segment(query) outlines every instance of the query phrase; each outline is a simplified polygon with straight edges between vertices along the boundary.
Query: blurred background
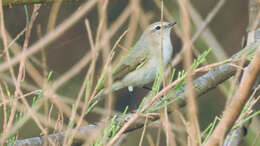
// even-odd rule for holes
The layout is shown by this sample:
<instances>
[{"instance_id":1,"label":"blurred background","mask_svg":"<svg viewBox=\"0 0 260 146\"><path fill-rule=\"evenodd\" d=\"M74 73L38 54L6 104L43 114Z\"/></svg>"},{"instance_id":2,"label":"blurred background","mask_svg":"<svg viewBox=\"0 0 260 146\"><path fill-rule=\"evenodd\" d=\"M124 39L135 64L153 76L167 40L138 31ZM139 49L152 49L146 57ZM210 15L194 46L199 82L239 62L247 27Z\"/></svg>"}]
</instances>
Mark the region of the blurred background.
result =
<instances>
[{"instance_id":1,"label":"blurred background","mask_svg":"<svg viewBox=\"0 0 260 146\"><path fill-rule=\"evenodd\" d=\"M60 37L45 48L47 68L48 72L53 71L50 82L54 81L67 71L81 59L84 55L90 51L90 44L84 20L87 19L89 20L94 39L95 38L99 23L99 16L103 14L107 16L106 21L108 30L121 15L130 5L130 15L113 36L106 47L112 49L115 42L127 28L129 33L120 44L126 48L130 48L138 40L140 35L146 26L154 22L160 21L161 13L160 1L150 0L141 0L135 4L135 2L128 0L118 1L120 0L109 0L106 12L102 14L97 6L92 9L88 14L75 25L67 31ZM222 50L222 54L214 54L214 52L207 58L209 63L213 63L226 57L229 57L240 50L242 46L242 38L247 34L248 16L248 1L228 0L208 25L208 33L198 39L193 47L200 52L209 48ZM225 91L228 91L228 87L223 86L227 89L215 89L207 93L197 101L199 109L199 118L201 130L204 130L213 120L215 116L220 114L225 106L226 96ZM4 6L4 17L6 28L13 38L25 28L26 24L26 18L24 5ZM182 26L180 18L180 10L178 2L174 0L164 0L164 20L169 21L178 21L177 25L174 28L171 36L175 55L179 52L182 47L182 43L178 32ZM30 41L30 45L34 43L47 33L48 22L53 3L46 3L41 6L38 17L32 30L32 35ZM75 100L82 84L85 75L90 67L87 64L80 72L67 82L62 85L58 91L59 94ZM196 14L204 20L212 9L216 6L219 0L192 0L191 5ZM74 2L65 2L61 4L57 17L56 23L57 25L65 20L75 11L80 8L82 3ZM19 131L19 138L26 138L40 135L40 131L34 122L28 121ZM120 112L131 102L126 88L115 93L116 100L115 105L115 109ZM137 145L143 129L138 130L130 133L125 140L125 145ZM95 80L99 77L102 71L105 59L104 54L98 56L96 67ZM100 120L100 116L93 112L85 118L88 122L93 123ZM147 91L141 88L135 88L135 93L140 101ZM148 132L155 141L158 133L158 128L148 128ZM36 88L40 88L30 76L26 75L25 81ZM196 22L191 19L192 23L191 32L193 35L197 30L200 25L196 26ZM41 63L41 54L40 52L33 57ZM165 145L164 133L162 131L160 144ZM213 36L214 40L208 43L205 38L210 39L209 34ZM17 42L22 46L24 39L24 35ZM27 5L30 15L33 8L32 5ZM175 67L179 70L182 69L182 63L180 63ZM243 145L250 145L248 138ZM149 145L145 137L143 145ZM37 66L42 75L44 70ZM103 107L102 102L98 107ZM53 117L56 116L54 111ZM121 52L117 54L116 58Z\"/></svg>"}]
</instances>

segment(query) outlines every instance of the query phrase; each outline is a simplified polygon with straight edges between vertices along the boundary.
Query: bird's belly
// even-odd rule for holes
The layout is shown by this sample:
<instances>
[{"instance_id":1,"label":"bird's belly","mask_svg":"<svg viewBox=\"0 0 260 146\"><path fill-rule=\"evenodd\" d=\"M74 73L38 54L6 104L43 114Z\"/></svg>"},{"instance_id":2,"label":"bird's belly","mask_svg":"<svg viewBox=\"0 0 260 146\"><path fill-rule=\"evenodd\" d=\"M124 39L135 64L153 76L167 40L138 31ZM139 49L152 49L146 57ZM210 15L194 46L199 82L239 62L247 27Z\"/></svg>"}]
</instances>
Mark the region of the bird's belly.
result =
<instances>
[{"instance_id":1,"label":"bird's belly","mask_svg":"<svg viewBox=\"0 0 260 146\"><path fill-rule=\"evenodd\" d=\"M128 74L123 80L123 81L126 86L143 86L145 84L149 83L154 80L155 76L156 78L157 71L159 67L158 61L152 60L150 60L145 66Z\"/></svg>"},{"instance_id":2,"label":"bird's belly","mask_svg":"<svg viewBox=\"0 0 260 146\"><path fill-rule=\"evenodd\" d=\"M143 84L147 84L151 82L155 79L157 72L158 68L157 67L153 67L155 68L152 68L146 71L142 76Z\"/></svg>"}]
</instances>

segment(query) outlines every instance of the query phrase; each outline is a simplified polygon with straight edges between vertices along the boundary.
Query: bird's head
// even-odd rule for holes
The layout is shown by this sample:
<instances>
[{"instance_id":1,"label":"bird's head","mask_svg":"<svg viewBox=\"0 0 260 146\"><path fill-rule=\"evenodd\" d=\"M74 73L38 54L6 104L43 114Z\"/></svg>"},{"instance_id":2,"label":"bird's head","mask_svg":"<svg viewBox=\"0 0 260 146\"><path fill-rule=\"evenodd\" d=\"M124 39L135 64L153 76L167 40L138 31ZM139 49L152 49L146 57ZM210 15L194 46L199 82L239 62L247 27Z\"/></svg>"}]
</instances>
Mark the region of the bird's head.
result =
<instances>
[{"instance_id":1,"label":"bird's head","mask_svg":"<svg viewBox=\"0 0 260 146\"><path fill-rule=\"evenodd\" d=\"M171 28L177 23L175 22L156 22L148 26L145 30L143 34L144 39L148 39L147 38L154 40L160 40L161 35L163 35L163 37L168 37L170 36Z\"/></svg>"}]
</instances>

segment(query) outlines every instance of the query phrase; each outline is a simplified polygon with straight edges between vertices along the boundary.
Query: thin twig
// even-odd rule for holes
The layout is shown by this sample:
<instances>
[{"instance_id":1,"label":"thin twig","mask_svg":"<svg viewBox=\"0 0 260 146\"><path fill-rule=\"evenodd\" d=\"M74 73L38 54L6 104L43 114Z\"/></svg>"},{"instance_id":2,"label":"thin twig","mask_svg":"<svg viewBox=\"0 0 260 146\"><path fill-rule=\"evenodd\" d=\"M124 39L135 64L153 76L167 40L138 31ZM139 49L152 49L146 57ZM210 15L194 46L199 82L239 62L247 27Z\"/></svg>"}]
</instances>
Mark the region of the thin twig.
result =
<instances>
[{"instance_id":1,"label":"thin twig","mask_svg":"<svg viewBox=\"0 0 260 146\"><path fill-rule=\"evenodd\" d=\"M203 94L214 88L219 84L230 78L235 73L236 69L236 68L233 67L226 64L223 64L223 62L220 63L215 63L219 66L214 69L210 69L215 65L209 65L207 70L205 68L201 70L199 69L197 70L198 72L205 71L209 70L209 72L200 77L195 80L194 81L194 87L197 87L193 90L196 92L197 97L198 97ZM79 129L81 132L77 134L81 135L88 136L90 135L100 127L100 123L95 124L97 125L92 125L80 127ZM185 96L184 92L185 90L185 86L184 88L179 90L171 99L176 99L174 98L178 97L177 103L181 107L185 105ZM44 136L40 137L39 137L21 140L17 140L16 143L22 145L28 144L30 142L41 143L44 138ZM62 133L57 133L50 137L54 140L60 143L63 142L63 138L64 132L60 132ZM137 129L143 127L143 123L134 123L134 124L127 128L128 129L124 132L129 132ZM155 116L151 117L150 115L149 120L154 121L160 118L158 117L160 116ZM252 52L256 49L250 45L247 49L252 50L247 52ZM242 52L240 52L236 54L231 58L236 58L236 56L240 56ZM132 117L133 113L130 113L126 115L127 118ZM37 104L34 109L38 109L40 105ZM19 125L23 124L22 121L19 121ZM14 129L18 129L18 126L15 126ZM142 120L141 116L138 120ZM23 121L25 121L24 118Z\"/></svg>"},{"instance_id":2,"label":"thin twig","mask_svg":"<svg viewBox=\"0 0 260 146\"><path fill-rule=\"evenodd\" d=\"M52 89L56 90L57 89L62 85L69 79L75 75L77 73L92 59L91 54L92 53L87 53L78 63L73 66L70 70L65 73L58 79L53 83L52 88ZM96 50L100 50L102 46L104 46L105 43L111 39L111 38L125 21L126 21L130 13L131 12L129 7L126 7L124 11L119 17L111 26L108 30L109 30L108 32L104 34L100 42L96 43L95 48Z\"/></svg>"},{"instance_id":3,"label":"thin twig","mask_svg":"<svg viewBox=\"0 0 260 146\"><path fill-rule=\"evenodd\" d=\"M28 49L24 54L25 59L26 58L34 54L44 47L52 42L60 36L67 30L71 27L87 13L90 9L94 7L97 1L98 0L92 0L88 1L79 9L74 13L54 30L45 35L43 38L36 43L30 47ZM14 65L20 61L24 55L20 54L18 55L10 60L11 61L0 64L0 70L1 72Z\"/></svg>"},{"instance_id":4,"label":"thin twig","mask_svg":"<svg viewBox=\"0 0 260 146\"><path fill-rule=\"evenodd\" d=\"M184 77L182 77L176 80L172 83L164 88L157 94L153 97L151 101L150 101L146 104L144 105L140 111L138 111L132 116L131 117L122 127L108 144L109 146L113 144L127 128L139 117L141 116L141 112L142 113L156 101L162 96L175 86L176 84L184 79ZM198 70L199 72L200 70L201 69L196 69L196 70L192 72L192 75L196 74ZM219 64L218 62L217 64Z\"/></svg>"},{"instance_id":5,"label":"thin twig","mask_svg":"<svg viewBox=\"0 0 260 146\"><path fill-rule=\"evenodd\" d=\"M10 60L10 56L8 48L7 36L6 31L4 17L2 1L0 1L0 25L1 35L4 47L4 48L6 55L6 63L9 63L11 59ZM0 142L1 145L4 145L4 142L7 137L5 134L10 129L12 124L14 120L16 110L16 106L17 102L15 100L11 108L11 112L10 112L8 121L4 130L6 130L7 131L3 131L3 138ZM12 67L13 66L7 66L11 74L12 82L13 80L15 87L17 83L17 81L15 77L14 71Z\"/></svg>"},{"instance_id":6,"label":"thin twig","mask_svg":"<svg viewBox=\"0 0 260 146\"><path fill-rule=\"evenodd\" d=\"M198 143L201 144L200 135L200 129L198 121L198 112L195 94L194 94L192 81L193 81L191 72L192 58L192 46L190 38L190 17L188 12L187 11L189 2L180 0L179 2L178 0L181 9L183 30L183 36L184 52L184 67L187 73L187 91L186 89L187 95L187 113L190 124L190 129L188 132L188 134L191 139L191 145L195 145L194 146Z\"/></svg>"},{"instance_id":7,"label":"thin twig","mask_svg":"<svg viewBox=\"0 0 260 146\"><path fill-rule=\"evenodd\" d=\"M204 19L204 23L201 26L196 32L193 36L191 40L191 44L192 44L197 40L200 35L205 29L208 25L213 19L221 8L225 4L226 0L220 0L211 12L209 13L208 14L205 20ZM182 48L180 53L178 53L175 57L175 59L171 62L171 66L175 66L182 58L183 53L185 52L184 48ZM190 47L189 45L188 47Z\"/></svg>"},{"instance_id":8,"label":"thin twig","mask_svg":"<svg viewBox=\"0 0 260 146\"><path fill-rule=\"evenodd\" d=\"M143 129L141 137L139 142L139 146L142 146L143 141L146 129L148 120L148 118L145 119L145 120Z\"/></svg>"},{"instance_id":9,"label":"thin twig","mask_svg":"<svg viewBox=\"0 0 260 146\"><path fill-rule=\"evenodd\" d=\"M242 109L244 104L248 97L249 92L252 86L257 75L260 71L260 47L256 50L256 54L250 64L246 70L243 75L242 80L236 93L234 97L235 100L231 103L224 113L223 117L217 126L212 135L206 144L208 146L214 146L220 144L223 139L226 135L228 131L233 125L235 121Z\"/></svg>"}]
</instances>

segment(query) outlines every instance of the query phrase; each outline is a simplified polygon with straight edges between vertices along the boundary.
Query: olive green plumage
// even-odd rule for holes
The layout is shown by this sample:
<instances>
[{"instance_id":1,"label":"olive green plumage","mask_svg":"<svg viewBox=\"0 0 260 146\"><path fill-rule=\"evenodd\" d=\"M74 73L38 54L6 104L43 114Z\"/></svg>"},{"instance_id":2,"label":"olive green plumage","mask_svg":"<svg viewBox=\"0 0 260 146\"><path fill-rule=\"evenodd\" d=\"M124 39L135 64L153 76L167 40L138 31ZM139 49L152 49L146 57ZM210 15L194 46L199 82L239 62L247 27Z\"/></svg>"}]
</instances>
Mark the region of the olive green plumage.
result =
<instances>
[{"instance_id":1,"label":"olive green plumage","mask_svg":"<svg viewBox=\"0 0 260 146\"><path fill-rule=\"evenodd\" d=\"M125 57L123 57L120 61L115 67L112 74L113 82L112 87L110 88L113 92L122 88L129 87L142 86L154 80L157 72L161 65L166 66L169 62L172 55L173 49L171 42L170 35L171 29L176 22L157 22L148 26L143 33L134 47L130 49ZM110 91L107 89L103 89L93 98L92 102L100 99L104 97Z\"/></svg>"}]
</instances>

